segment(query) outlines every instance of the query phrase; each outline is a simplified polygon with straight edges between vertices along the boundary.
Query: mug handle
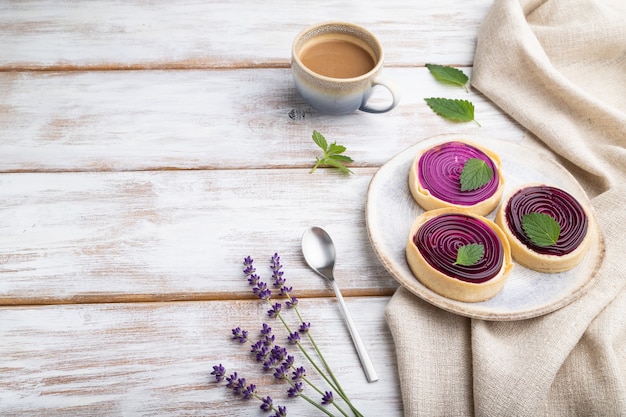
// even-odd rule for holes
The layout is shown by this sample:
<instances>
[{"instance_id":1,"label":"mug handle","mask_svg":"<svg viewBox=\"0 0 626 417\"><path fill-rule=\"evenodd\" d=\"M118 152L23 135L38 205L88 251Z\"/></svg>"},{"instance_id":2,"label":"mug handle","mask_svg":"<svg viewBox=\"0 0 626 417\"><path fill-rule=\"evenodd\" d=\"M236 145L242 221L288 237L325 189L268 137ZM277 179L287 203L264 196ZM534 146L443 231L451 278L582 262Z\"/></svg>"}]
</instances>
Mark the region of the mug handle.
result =
<instances>
[{"instance_id":1,"label":"mug handle","mask_svg":"<svg viewBox=\"0 0 626 417\"><path fill-rule=\"evenodd\" d=\"M396 107L400 99L400 95L397 89L391 82L380 79L375 79L372 83L370 88L374 89L377 85L383 87L389 91L392 97L392 102L386 106L382 107L375 107L369 106L366 101L360 106L359 110L370 113L382 113L387 112L391 110Z\"/></svg>"}]
</instances>

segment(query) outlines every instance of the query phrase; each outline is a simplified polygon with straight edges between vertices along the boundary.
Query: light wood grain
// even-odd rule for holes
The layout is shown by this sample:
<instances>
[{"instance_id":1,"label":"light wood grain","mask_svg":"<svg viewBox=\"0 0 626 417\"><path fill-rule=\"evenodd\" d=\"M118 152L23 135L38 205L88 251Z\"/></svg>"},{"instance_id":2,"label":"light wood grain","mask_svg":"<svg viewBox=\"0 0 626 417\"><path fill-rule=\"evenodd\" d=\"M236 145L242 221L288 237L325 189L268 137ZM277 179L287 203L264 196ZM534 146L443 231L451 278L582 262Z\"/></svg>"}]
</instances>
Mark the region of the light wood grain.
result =
<instances>
[{"instance_id":1,"label":"light wood grain","mask_svg":"<svg viewBox=\"0 0 626 417\"><path fill-rule=\"evenodd\" d=\"M314 128L326 135L328 140L346 145L357 166L380 166L394 155L424 138L435 134L457 132L518 141L524 137L525 132L478 92L465 93L464 89L443 85L436 81L425 68L390 68L384 73L399 86L402 96L400 105L388 114L376 115L359 112L341 117L324 116L309 108L297 94L289 70L282 69L218 71L122 71L98 72L0 73L0 172L60 171L112 171L167 169L217 169L284 167L311 167L318 150L310 138ZM424 101L428 96L470 99L476 106L476 119L482 124L449 122L434 114ZM376 100L386 100L384 93L380 92Z\"/></svg>"},{"instance_id":2,"label":"light wood grain","mask_svg":"<svg viewBox=\"0 0 626 417\"><path fill-rule=\"evenodd\" d=\"M348 177L323 169L312 173L301 170L242 170L133 172L111 173L3 174L0 178L0 303L18 304L72 302L131 301L251 297L241 271L243 257L250 255L256 259L260 275L269 280L269 259L275 251L282 255L288 280L303 294L332 294L326 283L306 267L300 251L300 238L306 227L316 225L325 227L335 240L338 252L337 279L346 294L390 294L397 286L381 266L371 250L364 224L365 196L374 169L355 169L355 174Z\"/></svg>"},{"instance_id":3,"label":"light wood grain","mask_svg":"<svg viewBox=\"0 0 626 417\"><path fill-rule=\"evenodd\" d=\"M172 416L176 415L221 416L228 410L238 410L236 416L257 416L258 404L237 399L210 375L213 365L223 364L230 373L235 371L258 385L259 393L272 396L276 401L287 406L290 415L315 415L315 411L301 399L286 399L286 387L273 381L271 374L264 374L249 353L249 346L230 341L231 329L238 326L248 329L254 340L263 322L269 323L277 337L277 343L286 346L285 333L279 323L263 316L267 308L258 300L238 302L194 302L82 305L42 307L0 308L0 413L4 416L33 415L59 416L78 415ZM391 338L382 316L389 298L370 297L347 300L368 350L376 365L381 380L370 385L365 379L335 299L303 299L299 307L304 318L312 323L312 334L350 397L367 415L401 416L401 401L397 387L397 374ZM303 367L307 365L301 354L290 349ZM318 381L315 371L309 366L307 374L314 381ZM295 315L288 311L284 317L293 325Z\"/></svg>"},{"instance_id":4,"label":"light wood grain","mask_svg":"<svg viewBox=\"0 0 626 417\"><path fill-rule=\"evenodd\" d=\"M275 251L281 254L288 282L293 286L306 319L314 323L315 336L353 400L369 416L402 416L402 404L393 341L384 320L384 309L398 285L378 262L368 239L365 224L365 199L370 179L388 159L427 137L444 133L478 134L513 143L524 142L528 133L477 92L438 84L424 67L424 63L453 64L470 74L477 30L492 0L290 2L277 0L228 2L214 0L91 2L28 0L0 3L0 305L0 408L2 416L182 416L263 415L256 405L244 404L211 380L212 365L220 363L257 383L289 408L290 415L319 415L302 401L283 400L285 390L259 371L246 352L228 340L232 327L257 329L267 308L253 298L240 270L243 256L252 255L263 278L270 277L266 262ZM357 113L342 117L323 116L311 110L296 93L289 69L291 41L303 27L326 20L345 20L365 26L377 35L386 49L385 76L396 83L403 95L399 107L383 115ZM332 235L338 254L335 274L381 379L373 384L367 384L329 286L305 266L300 251L300 236L307 225L324 226ZM310 139L314 129L345 146L355 160L353 176L343 177L326 169L308 174L319 151ZM444 121L427 107L423 98L436 96L472 100L481 126ZM383 93L377 92L374 100L387 100Z\"/></svg>"},{"instance_id":5,"label":"light wood grain","mask_svg":"<svg viewBox=\"0 0 626 417\"><path fill-rule=\"evenodd\" d=\"M233 4L220 1L135 1L121 2L95 1L85 2L39 0L35 1L4 2L0 7L0 69L108 69L203 68L288 66L292 39L306 26L327 20L345 20L365 26L378 36L386 49L388 63L392 65L411 65L430 61L459 65L471 65L474 50L475 32L491 4L490 0L457 1L451 0L409 2L394 0L384 2L342 1L291 2L275 0L261 2L249 0Z\"/></svg>"}]
</instances>

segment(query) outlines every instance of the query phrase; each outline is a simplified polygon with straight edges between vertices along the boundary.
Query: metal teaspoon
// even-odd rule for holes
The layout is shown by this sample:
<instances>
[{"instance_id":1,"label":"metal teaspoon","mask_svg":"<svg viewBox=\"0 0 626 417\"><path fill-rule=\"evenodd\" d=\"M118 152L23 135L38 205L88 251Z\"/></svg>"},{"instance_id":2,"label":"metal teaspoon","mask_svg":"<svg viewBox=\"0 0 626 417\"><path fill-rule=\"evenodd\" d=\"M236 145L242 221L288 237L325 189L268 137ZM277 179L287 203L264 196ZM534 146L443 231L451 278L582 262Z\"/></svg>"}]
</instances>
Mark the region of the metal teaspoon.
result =
<instances>
[{"instance_id":1,"label":"metal teaspoon","mask_svg":"<svg viewBox=\"0 0 626 417\"><path fill-rule=\"evenodd\" d=\"M339 288L334 278L333 272L336 255L335 247L331 238L326 231L318 227L313 227L306 229L302 237L302 251L306 262L312 269L331 283L345 320L352 338L368 382L373 382L378 380L377 374L373 365L345 303Z\"/></svg>"}]
</instances>

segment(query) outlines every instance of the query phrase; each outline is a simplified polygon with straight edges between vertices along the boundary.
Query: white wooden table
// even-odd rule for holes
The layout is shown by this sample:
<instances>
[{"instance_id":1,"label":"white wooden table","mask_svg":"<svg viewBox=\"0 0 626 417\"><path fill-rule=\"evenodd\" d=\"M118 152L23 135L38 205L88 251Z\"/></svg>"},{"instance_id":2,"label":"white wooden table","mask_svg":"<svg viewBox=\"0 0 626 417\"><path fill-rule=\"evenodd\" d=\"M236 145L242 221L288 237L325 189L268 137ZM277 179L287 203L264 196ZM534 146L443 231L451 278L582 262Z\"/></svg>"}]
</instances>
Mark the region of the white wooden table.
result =
<instances>
[{"instance_id":1,"label":"white wooden table","mask_svg":"<svg viewBox=\"0 0 626 417\"><path fill-rule=\"evenodd\" d=\"M354 403L369 416L399 416L403 414L393 341L384 320L384 309L398 285L381 266L371 248L365 226L365 200L370 178L394 154L432 135L456 132L516 142L526 141L526 132L479 93L437 83L425 67L425 63L453 65L470 74L478 26L491 6L491 0L389 1L168 1L86 2L31 0L0 3L0 416L262 415L257 403L245 403L212 379L212 366L220 363L257 384L260 392L287 406L290 415L317 415L315 409L300 399L285 399L284 388L262 373L244 348L229 340L232 328L239 326L255 332L265 320L265 308L252 294L241 272L243 257L251 255L265 280L271 255L278 252L303 314L314 325L316 339ZM326 20L345 20L365 26L377 35L386 49L386 74L402 89L402 101L394 111L381 115L358 113L340 117L323 116L310 109L295 92L289 69L291 40L303 27ZM306 266L300 251L300 238L306 226L322 226L333 236L338 254L336 277L379 373L380 381L367 384L330 287ZM319 151L311 139L313 129L348 148L354 174L347 177L325 168L309 173ZM433 114L423 99L437 96L471 99L480 125L451 123Z\"/></svg>"}]
</instances>

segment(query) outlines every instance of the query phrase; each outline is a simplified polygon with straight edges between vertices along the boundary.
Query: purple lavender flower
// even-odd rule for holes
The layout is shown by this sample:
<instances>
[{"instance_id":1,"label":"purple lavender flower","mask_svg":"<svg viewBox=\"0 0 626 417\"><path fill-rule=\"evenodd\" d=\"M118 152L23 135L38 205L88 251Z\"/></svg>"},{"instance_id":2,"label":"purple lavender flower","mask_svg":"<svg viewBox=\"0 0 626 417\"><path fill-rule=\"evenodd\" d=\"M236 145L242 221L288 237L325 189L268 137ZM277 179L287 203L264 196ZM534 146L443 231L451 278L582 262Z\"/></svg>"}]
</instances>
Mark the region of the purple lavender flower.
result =
<instances>
[{"instance_id":1,"label":"purple lavender flower","mask_svg":"<svg viewBox=\"0 0 626 417\"><path fill-rule=\"evenodd\" d=\"M232 388L235 395L239 395L241 394L245 391L246 387L246 379L244 378L238 378L236 384L234 384Z\"/></svg>"},{"instance_id":2,"label":"purple lavender flower","mask_svg":"<svg viewBox=\"0 0 626 417\"><path fill-rule=\"evenodd\" d=\"M227 377L226 378L227 383L226 386L228 388L233 388L237 382L238 378L238 376L237 372L234 372L234 373Z\"/></svg>"},{"instance_id":3,"label":"purple lavender flower","mask_svg":"<svg viewBox=\"0 0 626 417\"><path fill-rule=\"evenodd\" d=\"M287 415L286 407L280 406L275 406L272 399L268 396L264 398L258 395L257 394L257 387L254 383L246 384L246 379L238 376L237 372L232 373L228 377L224 378L225 373L225 369L222 364L214 366L211 374L215 376L218 383L225 379L227 383L226 387L232 390L235 396L241 396L241 400L249 400L255 398L261 401L260 408L264 411L275 411L274 417L283 417ZM286 379L286 369L281 367L283 370L283 378Z\"/></svg>"},{"instance_id":4,"label":"purple lavender flower","mask_svg":"<svg viewBox=\"0 0 626 417\"><path fill-rule=\"evenodd\" d=\"M283 287L286 282L286 278L284 278L284 272L282 271L274 270L272 275L273 285L276 289L277 288Z\"/></svg>"},{"instance_id":5,"label":"purple lavender flower","mask_svg":"<svg viewBox=\"0 0 626 417\"><path fill-rule=\"evenodd\" d=\"M257 361L262 362L266 361L268 356L270 353L270 349L273 345L275 340L275 335L271 334L272 330L265 322L260 332L262 337L258 341L251 345L251 353L254 353Z\"/></svg>"},{"instance_id":6,"label":"purple lavender flower","mask_svg":"<svg viewBox=\"0 0 626 417\"><path fill-rule=\"evenodd\" d=\"M281 380L285 379L287 376L287 368L283 365L276 367L275 370L274 374L273 374L276 379Z\"/></svg>"},{"instance_id":7,"label":"purple lavender flower","mask_svg":"<svg viewBox=\"0 0 626 417\"><path fill-rule=\"evenodd\" d=\"M327 405L333 403L334 399L333 397L333 393L330 391L326 391L322 398L322 403L323 405Z\"/></svg>"},{"instance_id":8,"label":"purple lavender flower","mask_svg":"<svg viewBox=\"0 0 626 417\"><path fill-rule=\"evenodd\" d=\"M277 362L275 358L271 356L270 355L263 363L263 370L267 372L268 371L272 370Z\"/></svg>"},{"instance_id":9,"label":"purple lavender flower","mask_svg":"<svg viewBox=\"0 0 626 417\"><path fill-rule=\"evenodd\" d=\"M275 341L275 335L266 335L262 341L263 341L264 346L265 346L269 347L272 346Z\"/></svg>"},{"instance_id":10,"label":"purple lavender flower","mask_svg":"<svg viewBox=\"0 0 626 417\"><path fill-rule=\"evenodd\" d=\"M242 399L247 400L253 397L256 393L256 385L251 383L242 391L243 396Z\"/></svg>"},{"instance_id":11,"label":"purple lavender flower","mask_svg":"<svg viewBox=\"0 0 626 417\"><path fill-rule=\"evenodd\" d=\"M296 296L292 296L291 298L290 296L290 300L286 301L286 307L290 309L296 307L299 301ZM282 288L281 291L282 293Z\"/></svg>"},{"instance_id":12,"label":"purple lavender flower","mask_svg":"<svg viewBox=\"0 0 626 417\"><path fill-rule=\"evenodd\" d=\"M306 371L304 367L299 367L293 372L292 373L292 379L295 383L296 382L300 380L305 376L306 376Z\"/></svg>"},{"instance_id":13,"label":"purple lavender flower","mask_svg":"<svg viewBox=\"0 0 626 417\"><path fill-rule=\"evenodd\" d=\"M244 330L243 330L239 327L232 329L232 331L233 336L232 337L233 340L237 340L241 343L246 343L247 341L248 331Z\"/></svg>"},{"instance_id":14,"label":"purple lavender flower","mask_svg":"<svg viewBox=\"0 0 626 417\"><path fill-rule=\"evenodd\" d=\"M270 263L271 268L274 272L279 271L282 267L282 266L280 262L280 256L277 254L279 253L274 253L274 254L271 258Z\"/></svg>"},{"instance_id":15,"label":"purple lavender flower","mask_svg":"<svg viewBox=\"0 0 626 417\"><path fill-rule=\"evenodd\" d=\"M272 328L265 323L263 323L263 326L261 330L261 335L271 335L272 329Z\"/></svg>"},{"instance_id":16,"label":"purple lavender flower","mask_svg":"<svg viewBox=\"0 0 626 417\"><path fill-rule=\"evenodd\" d=\"M262 362L266 360L270 352L268 346L262 345L259 350L255 352L255 357L258 362Z\"/></svg>"},{"instance_id":17,"label":"purple lavender flower","mask_svg":"<svg viewBox=\"0 0 626 417\"><path fill-rule=\"evenodd\" d=\"M224 376L226 371L222 364L217 365L213 366L213 371L210 373L215 376L216 382L220 382L224 380Z\"/></svg>"},{"instance_id":18,"label":"purple lavender flower","mask_svg":"<svg viewBox=\"0 0 626 417\"><path fill-rule=\"evenodd\" d=\"M264 300L270 299L271 295L271 290L268 288L266 283L261 281L258 281L256 285L253 289L253 293L259 297L259 299Z\"/></svg>"},{"instance_id":19,"label":"purple lavender flower","mask_svg":"<svg viewBox=\"0 0 626 417\"><path fill-rule=\"evenodd\" d=\"M289 398L298 397L303 390L303 383L301 382L296 382L293 386L288 389L287 393Z\"/></svg>"},{"instance_id":20,"label":"purple lavender flower","mask_svg":"<svg viewBox=\"0 0 626 417\"><path fill-rule=\"evenodd\" d=\"M283 366L287 369L291 368L294 364L295 363L295 359L294 356L290 355L288 355L283 362Z\"/></svg>"},{"instance_id":21,"label":"purple lavender flower","mask_svg":"<svg viewBox=\"0 0 626 417\"><path fill-rule=\"evenodd\" d=\"M260 299L265 300L269 300L271 297L271 290L266 288L262 291L260 291L258 295Z\"/></svg>"},{"instance_id":22,"label":"purple lavender flower","mask_svg":"<svg viewBox=\"0 0 626 417\"><path fill-rule=\"evenodd\" d=\"M283 287L287 280L284 277L284 271L282 271L282 265L280 262L280 257L276 252L272 257L270 261L270 267L272 271L272 275L273 285L275 288L279 288Z\"/></svg>"},{"instance_id":23,"label":"purple lavender flower","mask_svg":"<svg viewBox=\"0 0 626 417\"><path fill-rule=\"evenodd\" d=\"M258 340L258 341L252 344L251 347L251 353L257 353L263 346L263 342L262 340Z\"/></svg>"},{"instance_id":24,"label":"purple lavender flower","mask_svg":"<svg viewBox=\"0 0 626 417\"><path fill-rule=\"evenodd\" d=\"M282 406L279 406L277 411L276 412L272 417L286 417L287 415L287 411L286 407Z\"/></svg>"},{"instance_id":25,"label":"purple lavender flower","mask_svg":"<svg viewBox=\"0 0 626 417\"><path fill-rule=\"evenodd\" d=\"M245 267L243 271L246 276L252 275L256 270L253 265L253 259L249 256L248 256L244 259L243 263L244 267Z\"/></svg>"},{"instance_id":26,"label":"purple lavender flower","mask_svg":"<svg viewBox=\"0 0 626 417\"><path fill-rule=\"evenodd\" d=\"M267 311L269 317L272 318L276 318L280 312L282 307L280 303L275 303L270 310Z\"/></svg>"},{"instance_id":27,"label":"purple lavender flower","mask_svg":"<svg viewBox=\"0 0 626 417\"><path fill-rule=\"evenodd\" d=\"M281 312L283 305L272 299L272 291L277 292L280 297L285 297L284 306L288 309L296 308L300 301L292 294L293 288L287 284L279 254L275 252L270 261L270 267L272 272L271 283L272 290L257 274L253 259L249 256L245 257L243 263L243 272L252 288L252 292L260 299L267 302L271 308L266 312L270 318L280 318L289 333L287 339L290 344L299 344L302 337L301 333L308 333L312 323L303 322L298 311L297 314L301 321L297 331L292 332L284 321ZM264 323L260 333L260 339L251 345L251 352L262 365L265 371L273 371L274 378L288 381L290 386L287 392L289 397L297 397L302 395L307 401L313 402L303 394L304 382L310 383L306 377L305 367L294 367L295 358L289 354L285 348L274 344L275 338L269 325ZM274 412L271 417L284 417L288 414L286 407L274 405L272 399L268 396L264 398L257 394L256 386L252 384L246 385L246 379L238 377L236 372L225 378L225 369L221 364L213 367L212 375L219 381L226 380L228 388L232 389L235 395L241 396L245 400L255 398L262 402L260 408L264 411ZM232 338L242 343L248 340L248 332L238 328L232 329ZM332 391L325 391L322 397L322 404L327 405L333 403L334 399ZM322 393L318 388L314 387L317 392ZM316 348L317 354L321 354ZM350 402L346 400L352 409Z\"/></svg>"},{"instance_id":28,"label":"purple lavender flower","mask_svg":"<svg viewBox=\"0 0 626 417\"><path fill-rule=\"evenodd\" d=\"M272 358L277 362L280 362L284 360L288 355L287 349L283 347L277 345L272 348L271 353Z\"/></svg>"},{"instance_id":29,"label":"purple lavender flower","mask_svg":"<svg viewBox=\"0 0 626 417\"><path fill-rule=\"evenodd\" d=\"M288 340L290 344L297 344L300 340L300 335L298 332L294 332L290 334L289 333Z\"/></svg>"},{"instance_id":30,"label":"purple lavender flower","mask_svg":"<svg viewBox=\"0 0 626 417\"><path fill-rule=\"evenodd\" d=\"M260 407L262 411L269 411L272 409L273 401L271 397L267 396L267 397L261 399L262 401L262 403Z\"/></svg>"},{"instance_id":31,"label":"purple lavender flower","mask_svg":"<svg viewBox=\"0 0 626 417\"><path fill-rule=\"evenodd\" d=\"M254 286L257 285L260 279L260 277L256 274L252 274L248 276L248 282L250 286ZM244 271L245 273L245 270Z\"/></svg>"}]
</instances>

